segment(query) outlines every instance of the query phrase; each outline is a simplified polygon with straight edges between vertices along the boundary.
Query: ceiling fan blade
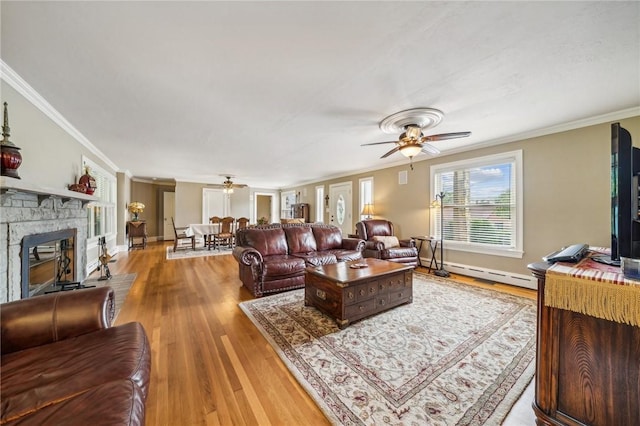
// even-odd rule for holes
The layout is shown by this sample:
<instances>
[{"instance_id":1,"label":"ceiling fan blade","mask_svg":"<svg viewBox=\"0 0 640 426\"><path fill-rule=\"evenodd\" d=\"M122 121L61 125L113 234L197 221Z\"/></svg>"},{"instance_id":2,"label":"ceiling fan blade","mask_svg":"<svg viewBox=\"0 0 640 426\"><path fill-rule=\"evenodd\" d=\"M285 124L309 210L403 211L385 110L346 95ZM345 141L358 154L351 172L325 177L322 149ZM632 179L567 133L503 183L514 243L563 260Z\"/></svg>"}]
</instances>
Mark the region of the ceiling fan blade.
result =
<instances>
[{"instance_id":1,"label":"ceiling fan blade","mask_svg":"<svg viewBox=\"0 0 640 426\"><path fill-rule=\"evenodd\" d=\"M396 152L398 152L400 148L401 147L397 146L396 147L386 153L382 156L379 158L385 158Z\"/></svg>"},{"instance_id":2,"label":"ceiling fan blade","mask_svg":"<svg viewBox=\"0 0 640 426\"><path fill-rule=\"evenodd\" d=\"M235 183L231 185L235 188L245 188L249 186L246 184L235 184Z\"/></svg>"},{"instance_id":3,"label":"ceiling fan blade","mask_svg":"<svg viewBox=\"0 0 640 426\"><path fill-rule=\"evenodd\" d=\"M422 139L426 141L436 141L454 139L467 137L471 135L471 132L457 132L453 133L449 133L439 134L428 136L423 137Z\"/></svg>"},{"instance_id":4,"label":"ceiling fan blade","mask_svg":"<svg viewBox=\"0 0 640 426\"><path fill-rule=\"evenodd\" d=\"M387 141L383 142L379 142L371 143L361 144L361 146L365 146L376 145L392 143L398 143L398 141Z\"/></svg>"},{"instance_id":5,"label":"ceiling fan blade","mask_svg":"<svg viewBox=\"0 0 640 426\"><path fill-rule=\"evenodd\" d=\"M421 146L422 150L424 153L432 155L436 155L440 154L441 151L439 149L432 145L426 143Z\"/></svg>"}]
</instances>

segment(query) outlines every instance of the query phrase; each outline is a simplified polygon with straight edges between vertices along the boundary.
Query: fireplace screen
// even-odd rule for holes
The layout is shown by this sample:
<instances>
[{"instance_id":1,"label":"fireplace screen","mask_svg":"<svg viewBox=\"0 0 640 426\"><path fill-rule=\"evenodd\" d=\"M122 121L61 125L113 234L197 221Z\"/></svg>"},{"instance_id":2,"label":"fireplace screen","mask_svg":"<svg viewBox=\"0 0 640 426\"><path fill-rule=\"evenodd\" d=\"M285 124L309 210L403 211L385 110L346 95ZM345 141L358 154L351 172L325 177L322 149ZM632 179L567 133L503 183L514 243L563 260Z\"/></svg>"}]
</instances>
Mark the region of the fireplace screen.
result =
<instances>
[{"instance_id":1,"label":"fireplace screen","mask_svg":"<svg viewBox=\"0 0 640 426\"><path fill-rule=\"evenodd\" d=\"M25 236L23 240L22 255L22 298L26 298L61 290L67 285L75 282L75 229Z\"/></svg>"}]
</instances>

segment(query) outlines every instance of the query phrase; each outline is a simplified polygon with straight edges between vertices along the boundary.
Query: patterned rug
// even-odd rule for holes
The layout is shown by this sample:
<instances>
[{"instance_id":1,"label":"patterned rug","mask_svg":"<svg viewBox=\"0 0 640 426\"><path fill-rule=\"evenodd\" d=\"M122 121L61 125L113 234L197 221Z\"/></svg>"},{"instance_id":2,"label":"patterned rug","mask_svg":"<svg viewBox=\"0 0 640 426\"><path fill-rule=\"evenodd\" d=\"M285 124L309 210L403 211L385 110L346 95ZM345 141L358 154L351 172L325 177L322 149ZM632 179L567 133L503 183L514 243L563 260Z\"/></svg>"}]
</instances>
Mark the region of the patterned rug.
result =
<instances>
[{"instance_id":1,"label":"patterned rug","mask_svg":"<svg viewBox=\"0 0 640 426\"><path fill-rule=\"evenodd\" d=\"M413 303L397 307L339 330L333 320L311 307L304 307L304 290L297 290L240 303L240 307L268 340L292 373L320 407L331 422L337 425L499 425L532 379L535 367L536 308L535 301L415 273Z\"/></svg>"},{"instance_id":2,"label":"patterned rug","mask_svg":"<svg viewBox=\"0 0 640 426\"><path fill-rule=\"evenodd\" d=\"M166 259L169 260L213 256L226 255L232 253L232 249L224 247L218 250L219 249L208 249L202 245L196 245L195 251L190 248L179 248L175 253L173 250L173 246L168 246L166 249Z\"/></svg>"},{"instance_id":3,"label":"patterned rug","mask_svg":"<svg viewBox=\"0 0 640 426\"><path fill-rule=\"evenodd\" d=\"M99 273L94 273L82 283L86 286L94 286L98 287L109 286L113 288L115 293L115 305L116 309L115 311L114 322L118 315L120 310L123 305L130 288L136 279L137 274L134 273L130 274L112 275L110 279L106 280L99 280Z\"/></svg>"}]
</instances>

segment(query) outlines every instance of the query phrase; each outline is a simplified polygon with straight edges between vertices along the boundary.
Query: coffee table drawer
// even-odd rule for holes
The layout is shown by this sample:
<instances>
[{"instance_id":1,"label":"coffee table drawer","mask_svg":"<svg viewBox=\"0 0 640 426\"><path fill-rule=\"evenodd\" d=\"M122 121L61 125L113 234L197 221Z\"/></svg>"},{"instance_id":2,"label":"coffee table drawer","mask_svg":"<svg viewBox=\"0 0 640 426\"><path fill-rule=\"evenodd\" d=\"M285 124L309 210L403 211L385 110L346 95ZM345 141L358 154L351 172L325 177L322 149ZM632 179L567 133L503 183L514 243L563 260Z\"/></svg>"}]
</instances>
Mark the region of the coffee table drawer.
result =
<instances>
[{"instance_id":1,"label":"coffee table drawer","mask_svg":"<svg viewBox=\"0 0 640 426\"><path fill-rule=\"evenodd\" d=\"M412 301L412 288L404 288L397 290L389 292L389 300L390 306L395 306Z\"/></svg>"},{"instance_id":2,"label":"coffee table drawer","mask_svg":"<svg viewBox=\"0 0 640 426\"><path fill-rule=\"evenodd\" d=\"M356 286L356 301L360 301L372 298L373 297L378 294L379 289L378 288L378 282L379 281L375 280Z\"/></svg>"},{"instance_id":3,"label":"coffee table drawer","mask_svg":"<svg viewBox=\"0 0 640 426\"><path fill-rule=\"evenodd\" d=\"M352 321L358 319L363 318L372 314L375 313L376 305L376 300L372 298L371 299L355 303L354 305L345 306L345 319L348 319Z\"/></svg>"}]
</instances>

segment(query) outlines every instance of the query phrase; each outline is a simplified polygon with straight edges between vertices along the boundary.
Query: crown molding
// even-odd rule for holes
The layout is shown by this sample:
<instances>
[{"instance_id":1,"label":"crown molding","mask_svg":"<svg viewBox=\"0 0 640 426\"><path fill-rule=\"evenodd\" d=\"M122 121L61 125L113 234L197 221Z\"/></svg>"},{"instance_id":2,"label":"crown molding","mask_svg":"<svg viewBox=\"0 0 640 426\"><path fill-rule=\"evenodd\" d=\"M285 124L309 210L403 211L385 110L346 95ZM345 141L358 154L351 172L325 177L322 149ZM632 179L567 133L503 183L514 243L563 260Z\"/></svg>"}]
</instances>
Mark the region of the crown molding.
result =
<instances>
[{"instance_id":1,"label":"crown molding","mask_svg":"<svg viewBox=\"0 0 640 426\"><path fill-rule=\"evenodd\" d=\"M0 79L2 79L55 123L77 141L110 167L115 172L120 171L119 167L114 163L69 122L31 86L0 58Z\"/></svg>"},{"instance_id":2,"label":"crown molding","mask_svg":"<svg viewBox=\"0 0 640 426\"><path fill-rule=\"evenodd\" d=\"M522 141L533 138L591 126L609 122L613 122L633 117L640 116L640 105L626 109L557 125L521 133L501 138L478 143L471 146L444 151L439 156L421 156L413 158L413 163L423 162L456 154L513 142ZM316 184L322 182L386 169L401 166L409 166L408 159L402 158L400 160L382 165L369 167L347 172L330 175L320 179L301 181L285 186L280 190L302 186Z\"/></svg>"}]
</instances>

